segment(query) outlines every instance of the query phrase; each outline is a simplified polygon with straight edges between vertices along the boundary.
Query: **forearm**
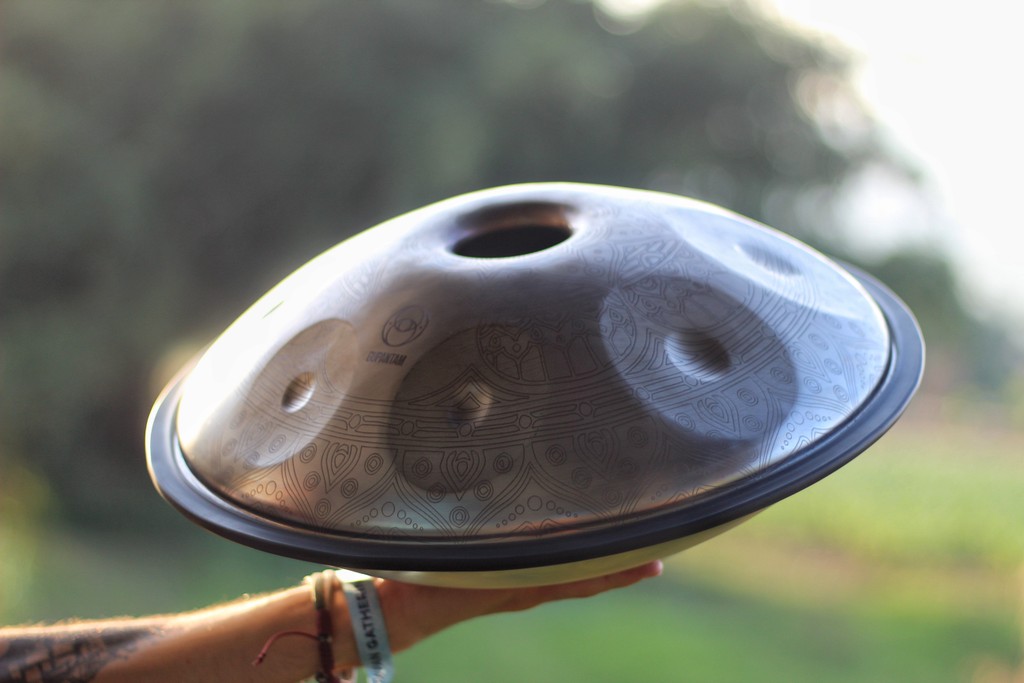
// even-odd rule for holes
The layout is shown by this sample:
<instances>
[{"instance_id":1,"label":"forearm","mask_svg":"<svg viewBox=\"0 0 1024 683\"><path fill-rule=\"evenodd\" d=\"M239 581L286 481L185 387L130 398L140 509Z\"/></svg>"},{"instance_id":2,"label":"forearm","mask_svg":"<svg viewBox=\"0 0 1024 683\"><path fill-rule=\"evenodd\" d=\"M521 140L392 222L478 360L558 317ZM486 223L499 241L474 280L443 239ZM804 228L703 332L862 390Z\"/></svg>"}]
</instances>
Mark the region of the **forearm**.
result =
<instances>
[{"instance_id":1,"label":"forearm","mask_svg":"<svg viewBox=\"0 0 1024 683\"><path fill-rule=\"evenodd\" d=\"M318 663L316 644L311 639L284 637L276 641L261 666L252 666L255 657L272 634L289 631L315 632L315 618L309 588L303 586L198 612L179 615L0 630L0 683L28 682L53 683L57 681L111 683L146 680L155 683L187 680L197 683L231 680L258 683L291 683L313 675ZM335 660L340 667L356 664L355 649L347 620L336 619L334 644Z\"/></svg>"},{"instance_id":2,"label":"forearm","mask_svg":"<svg viewBox=\"0 0 1024 683\"><path fill-rule=\"evenodd\" d=\"M318 626L310 586L301 586L189 614L20 628L0 629L0 683L134 683L141 680L150 683L219 683L227 681L254 683L291 683L313 676L321 664L315 637L288 637L296 633L312 636ZM606 576L559 585L514 589L475 590L433 587L376 580L383 616L392 649L397 653L454 624L483 615L527 609L552 600L587 597L660 574L661 564L652 563ZM333 625L332 647L335 670L358 665L357 649L343 591L334 589L329 604ZM269 641L270 646L259 667L252 664Z\"/></svg>"},{"instance_id":3,"label":"forearm","mask_svg":"<svg viewBox=\"0 0 1024 683\"><path fill-rule=\"evenodd\" d=\"M53 681L67 681L75 683L94 680L99 672L117 660L132 657L143 643L152 638L161 637L162 629L159 624L141 620L128 622L85 623L42 627L14 628L0 630L0 683L27 681L46 683Z\"/></svg>"}]
</instances>

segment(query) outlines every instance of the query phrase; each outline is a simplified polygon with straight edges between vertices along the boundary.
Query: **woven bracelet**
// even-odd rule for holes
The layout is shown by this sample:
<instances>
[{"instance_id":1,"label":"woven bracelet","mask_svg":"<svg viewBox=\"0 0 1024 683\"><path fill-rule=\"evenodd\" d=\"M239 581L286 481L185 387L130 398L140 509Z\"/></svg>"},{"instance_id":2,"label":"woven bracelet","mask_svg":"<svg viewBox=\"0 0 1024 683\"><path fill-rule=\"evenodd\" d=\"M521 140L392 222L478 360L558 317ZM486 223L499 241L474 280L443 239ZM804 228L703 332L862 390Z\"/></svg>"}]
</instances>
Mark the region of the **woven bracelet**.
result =
<instances>
[{"instance_id":1,"label":"woven bracelet","mask_svg":"<svg viewBox=\"0 0 1024 683\"><path fill-rule=\"evenodd\" d=\"M311 584L316 615L316 634L303 631L282 631L271 636L265 644L253 663L257 665L261 664L272 646L279 638L289 636L300 636L313 639L317 641L320 669L313 679L318 683L351 683L355 680L351 669L344 670L339 677L334 673L335 663L332 644L334 631L331 611L332 593L336 583L340 581L345 595L359 657L366 672L369 683L390 683L394 670L386 627L377 591L372 578L343 570L326 570L305 578Z\"/></svg>"},{"instance_id":2,"label":"woven bracelet","mask_svg":"<svg viewBox=\"0 0 1024 683\"><path fill-rule=\"evenodd\" d=\"M318 683L349 683L353 680L351 670L345 670L340 677L334 673L335 663L332 646L334 629L331 613L332 592L338 579L334 571L328 570L306 577L305 581L311 585L316 618L316 634L303 631L282 631L271 636L264 645L254 661L253 665L260 665L266 657L270 649L279 638L290 636L299 636L316 640L320 664L320 668L313 678Z\"/></svg>"}]
</instances>

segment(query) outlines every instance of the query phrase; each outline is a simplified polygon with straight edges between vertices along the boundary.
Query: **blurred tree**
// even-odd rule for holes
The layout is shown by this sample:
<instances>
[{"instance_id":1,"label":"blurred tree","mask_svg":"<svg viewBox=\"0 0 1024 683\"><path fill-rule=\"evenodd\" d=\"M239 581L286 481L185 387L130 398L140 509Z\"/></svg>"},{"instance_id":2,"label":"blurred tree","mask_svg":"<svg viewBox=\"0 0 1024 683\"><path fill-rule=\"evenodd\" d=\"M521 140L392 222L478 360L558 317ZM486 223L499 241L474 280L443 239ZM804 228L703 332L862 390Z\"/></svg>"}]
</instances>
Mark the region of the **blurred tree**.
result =
<instances>
[{"instance_id":1,"label":"blurred tree","mask_svg":"<svg viewBox=\"0 0 1024 683\"><path fill-rule=\"evenodd\" d=\"M1006 328L980 318L968 308L959 292L959 283L948 258L943 254L924 249L898 251L869 266L872 271L898 294L914 311L925 337L929 342L929 362L946 366L934 374L933 390L949 394L964 390L972 400L988 395L989 407L1002 400L1009 400L1010 381L1020 369L1020 349L1015 348Z\"/></svg>"},{"instance_id":2,"label":"blurred tree","mask_svg":"<svg viewBox=\"0 0 1024 683\"><path fill-rule=\"evenodd\" d=\"M67 518L82 522L152 522L152 496L142 455L142 426L153 397L151 371L174 345L203 343L285 273L355 231L424 203L483 187L523 181L568 180L648 187L705 198L820 243L829 237L829 197L849 173L867 162L896 165L849 90L844 57L766 21L743 3L669 3L644 21L627 23L586 2L551 2L527 11L504 3L397 2L111 2L4 2L0 33L0 457L18 457L47 476Z\"/></svg>"}]
</instances>

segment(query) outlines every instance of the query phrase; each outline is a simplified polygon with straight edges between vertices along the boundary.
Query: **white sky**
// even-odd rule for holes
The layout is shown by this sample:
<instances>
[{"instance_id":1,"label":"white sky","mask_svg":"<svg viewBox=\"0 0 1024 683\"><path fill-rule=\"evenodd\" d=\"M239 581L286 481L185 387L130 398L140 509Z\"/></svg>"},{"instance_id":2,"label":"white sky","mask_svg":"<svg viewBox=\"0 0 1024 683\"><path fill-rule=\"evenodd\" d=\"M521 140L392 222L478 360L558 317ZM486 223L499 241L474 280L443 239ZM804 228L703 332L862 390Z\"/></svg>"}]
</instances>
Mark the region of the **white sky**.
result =
<instances>
[{"instance_id":1,"label":"white sky","mask_svg":"<svg viewBox=\"0 0 1024 683\"><path fill-rule=\"evenodd\" d=\"M887 211L865 212L862 223L865 238L878 248L908 240L934 242L945 246L964 276L971 302L986 310L1009 309L1024 322L1024 266L1020 263L1024 248L1024 141L1024 74L1024 38L1014 4L999 0L974 0L970 3L917 0L760 0L761 5L781 18L852 49L859 62L856 84L867 104L890 131L897 147L924 171L930 200L925 207L893 191ZM602 0L611 10L627 14L655 6L662 0Z\"/></svg>"},{"instance_id":2,"label":"white sky","mask_svg":"<svg viewBox=\"0 0 1024 683\"><path fill-rule=\"evenodd\" d=\"M782 17L838 39L862 59L857 84L865 99L902 148L923 167L936 200L935 211L919 233L908 237L946 243L981 306L1010 308L1024 319L1024 272L1019 255L1024 253L1024 132L1024 75L1024 45L1017 10L1003 0L975 0L965 3L912 0L763 0L765 5L774 6Z\"/></svg>"}]
</instances>

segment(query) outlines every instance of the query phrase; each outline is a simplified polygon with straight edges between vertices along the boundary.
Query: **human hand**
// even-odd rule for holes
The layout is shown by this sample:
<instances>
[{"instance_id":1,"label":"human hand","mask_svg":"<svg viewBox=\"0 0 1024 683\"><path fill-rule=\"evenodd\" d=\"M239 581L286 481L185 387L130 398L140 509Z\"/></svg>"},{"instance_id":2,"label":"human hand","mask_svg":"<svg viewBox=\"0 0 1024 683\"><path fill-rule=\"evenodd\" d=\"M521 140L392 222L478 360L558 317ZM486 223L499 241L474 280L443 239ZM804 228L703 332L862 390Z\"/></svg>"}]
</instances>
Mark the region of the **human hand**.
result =
<instances>
[{"instance_id":1,"label":"human hand","mask_svg":"<svg viewBox=\"0 0 1024 683\"><path fill-rule=\"evenodd\" d=\"M662 562L654 561L634 568L599 577L561 584L518 588L487 589L426 586L379 579L376 583L388 629L391 646L395 652L408 648L423 639L455 624L483 615L526 610L547 602L566 599L590 597L612 589L626 587L644 579L661 575Z\"/></svg>"}]
</instances>

